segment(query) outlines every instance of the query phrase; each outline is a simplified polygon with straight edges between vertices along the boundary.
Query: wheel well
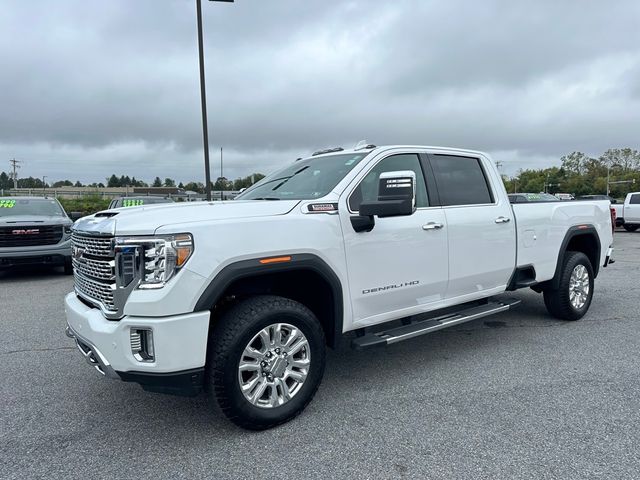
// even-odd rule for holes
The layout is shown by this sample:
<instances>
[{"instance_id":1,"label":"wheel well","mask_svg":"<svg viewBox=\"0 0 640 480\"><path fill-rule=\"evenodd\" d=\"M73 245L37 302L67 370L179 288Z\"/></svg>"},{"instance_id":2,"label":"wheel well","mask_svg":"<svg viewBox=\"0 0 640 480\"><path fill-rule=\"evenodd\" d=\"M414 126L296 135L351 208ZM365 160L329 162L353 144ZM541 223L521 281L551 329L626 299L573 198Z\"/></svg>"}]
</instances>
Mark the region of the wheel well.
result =
<instances>
[{"instance_id":1,"label":"wheel well","mask_svg":"<svg viewBox=\"0 0 640 480\"><path fill-rule=\"evenodd\" d=\"M342 324L340 316L342 298L337 298L333 287L323 275L312 269L302 269L265 273L239 278L231 282L224 290L213 308L224 309L229 303L233 303L245 297L266 294L282 296L301 303L311 310L319 320L323 328L328 346L335 347Z\"/></svg>"},{"instance_id":2,"label":"wheel well","mask_svg":"<svg viewBox=\"0 0 640 480\"><path fill-rule=\"evenodd\" d=\"M596 236L590 233L574 235L569 241L565 250L566 251L575 251L584 253L589 259L593 268L594 276L597 276L599 266L600 246Z\"/></svg>"}]
</instances>

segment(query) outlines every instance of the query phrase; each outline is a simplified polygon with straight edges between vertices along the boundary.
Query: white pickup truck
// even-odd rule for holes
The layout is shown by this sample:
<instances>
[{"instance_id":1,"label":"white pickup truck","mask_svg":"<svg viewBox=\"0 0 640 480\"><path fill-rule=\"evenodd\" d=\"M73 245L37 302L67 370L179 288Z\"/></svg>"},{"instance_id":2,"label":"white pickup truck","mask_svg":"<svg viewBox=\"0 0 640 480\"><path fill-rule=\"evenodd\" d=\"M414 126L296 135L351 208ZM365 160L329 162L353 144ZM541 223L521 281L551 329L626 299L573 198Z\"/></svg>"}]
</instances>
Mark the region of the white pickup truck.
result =
<instances>
[{"instance_id":1,"label":"white pickup truck","mask_svg":"<svg viewBox=\"0 0 640 480\"><path fill-rule=\"evenodd\" d=\"M640 228L640 192L633 192L628 194L627 194L623 204L616 204L612 205L616 212L616 222L617 226L621 226L630 232L634 232Z\"/></svg>"},{"instance_id":2,"label":"white pickup truck","mask_svg":"<svg viewBox=\"0 0 640 480\"><path fill-rule=\"evenodd\" d=\"M352 150L331 149L294 162L248 189L236 201L148 206L104 211L77 221L73 233L74 292L66 295L67 332L89 363L105 376L137 382L146 390L193 395L204 389L214 398L231 421L248 429L265 429L294 418L311 400L323 377L326 345L335 346L348 331L355 349L387 345L505 310L519 302L499 295L526 286L542 293L550 315L566 320L579 320L589 308L598 271L612 260L612 227L608 201L546 202L511 205L493 161L482 152L438 147L370 145Z\"/></svg>"}]
</instances>

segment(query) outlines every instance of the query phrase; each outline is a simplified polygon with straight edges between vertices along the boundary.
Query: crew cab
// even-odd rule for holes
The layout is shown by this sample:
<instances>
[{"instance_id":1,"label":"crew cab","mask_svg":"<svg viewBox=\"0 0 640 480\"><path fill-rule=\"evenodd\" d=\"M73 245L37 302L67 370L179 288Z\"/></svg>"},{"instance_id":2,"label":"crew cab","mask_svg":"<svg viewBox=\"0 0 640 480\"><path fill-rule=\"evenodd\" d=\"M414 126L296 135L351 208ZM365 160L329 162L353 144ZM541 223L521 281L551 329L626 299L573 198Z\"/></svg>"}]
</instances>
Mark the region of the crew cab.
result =
<instances>
[{"instance_id":1,"label":"crew cab","mask_svg":"<svg viewBox=\"0 0 640 480\"><path fill-rule=\"evenodd\" d=\"M616 225L622 227L629 232L634 232L640 228L640 192L633 192L626 195L625 201L621 204L612 205L616 213Z\"/></svg>"},{"instance_id":2,"label":"crew cab","mask_svg":"<svg viewBox=\"0 0 640 480\"><path fill-rule=\"evenodd\" d=\"M0 269L6 269L27 265L38 265L63 266L66 274L72 274L71 255L71 227L73 223L60 203L55 198L29 197L0 197Z\"/></svg>"},{"instance_id":3,"label":"crew cab","mask_svg":"<svg viewBox=\"0 0 640 480\"><path fill-rule=\"evenodd\" d=\"M355 349L381 347L509 309L520 303L505 292L529 287L542 294L550 315L568 321L581 319L589 309L597 275L611 261L613 239L608 201L510 203L494 161L483 152L439 147L366 145L353 150L330 149L296 161L258 182L233 201L146 206L104 211L77 221L73 233L74 291L65 297L67 332L88 362L106 376L140 383L145 390L193 395L204 389L218 404L229 419L244 428L265 429L289 420L301 412L313 397L324 374L326 346L335 347L346 334Z\"/></svg>"}]
</instances>

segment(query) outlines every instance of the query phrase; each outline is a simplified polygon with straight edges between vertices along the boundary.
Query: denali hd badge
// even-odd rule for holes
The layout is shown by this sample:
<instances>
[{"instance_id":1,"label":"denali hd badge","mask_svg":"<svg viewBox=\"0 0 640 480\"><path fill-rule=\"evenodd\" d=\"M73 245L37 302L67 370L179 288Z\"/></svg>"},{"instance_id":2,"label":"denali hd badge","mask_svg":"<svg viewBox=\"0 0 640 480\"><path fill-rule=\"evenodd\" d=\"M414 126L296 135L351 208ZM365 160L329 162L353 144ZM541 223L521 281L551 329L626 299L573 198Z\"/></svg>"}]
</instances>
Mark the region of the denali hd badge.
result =
<instances>
[{"instance_id":1,"label":"denali hd badge","mask_svg":"<svg viewBox=\"0 0 640 480\"><path fill-rule=\"evenodd\" d=\"M416 280L416 281L407 282L379 287L372 288L363 290L362 293L363 295L366 294L384 291L388 290L418 285L420 282Z\"/></svg>"}]
</instances>

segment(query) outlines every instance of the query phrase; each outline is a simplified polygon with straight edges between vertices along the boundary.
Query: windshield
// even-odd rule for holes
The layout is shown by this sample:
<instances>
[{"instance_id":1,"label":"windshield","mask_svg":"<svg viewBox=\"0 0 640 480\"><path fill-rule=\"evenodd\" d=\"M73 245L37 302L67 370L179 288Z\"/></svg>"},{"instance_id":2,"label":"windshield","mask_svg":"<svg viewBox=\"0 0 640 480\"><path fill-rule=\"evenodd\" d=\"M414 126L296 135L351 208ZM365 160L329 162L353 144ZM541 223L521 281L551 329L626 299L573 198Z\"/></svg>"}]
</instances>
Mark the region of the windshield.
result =
<instances>
[{"instance_id":1,"label":"windshield","mask_svg":"<svg viewBox=\"0 0 640 480\"><path fill-rule=\"evenodd\" d=\"M328 194L369 152L353 154L343 154L308 158L297 162L266 177L236 198L240 200L278 200L285 199L306 200L319 198Z\"/></svg>"},{"instance_id":2,"label":"windshield","mask_svg":"<svg viewBox=\"0 0 640 480\"><path fill-rule=\"evenodd\" d=\"M0 217L17 216L55 216L64 217L66 216L64 212L57 201L53 199L4 199L0 198Z\"/></svg>"}]
</instances>

